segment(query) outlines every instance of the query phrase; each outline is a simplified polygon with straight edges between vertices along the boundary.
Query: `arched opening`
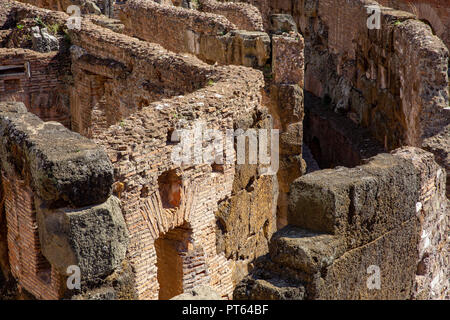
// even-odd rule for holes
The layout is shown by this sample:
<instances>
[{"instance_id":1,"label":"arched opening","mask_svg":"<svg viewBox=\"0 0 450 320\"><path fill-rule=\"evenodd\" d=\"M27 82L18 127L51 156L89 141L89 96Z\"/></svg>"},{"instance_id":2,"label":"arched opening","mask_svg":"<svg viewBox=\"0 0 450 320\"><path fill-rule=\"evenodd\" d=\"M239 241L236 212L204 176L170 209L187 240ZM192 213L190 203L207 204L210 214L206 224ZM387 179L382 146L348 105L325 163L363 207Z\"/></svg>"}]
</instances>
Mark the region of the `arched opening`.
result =
<instances>
[{"instance_id":1,"label":"arched opening","mask_svg":"<svg viewBox=\"0 0 450 320\"><path fill-rule=\"evenodd\" d=\"M160 289L159 290L159 300L167 300L179 294L183 293L183 258L189 249L190 244L191 228L186 224L171 230L170 230L155 241L155 246L157 258L157 277Z\"/></svg>"}]
</instances>

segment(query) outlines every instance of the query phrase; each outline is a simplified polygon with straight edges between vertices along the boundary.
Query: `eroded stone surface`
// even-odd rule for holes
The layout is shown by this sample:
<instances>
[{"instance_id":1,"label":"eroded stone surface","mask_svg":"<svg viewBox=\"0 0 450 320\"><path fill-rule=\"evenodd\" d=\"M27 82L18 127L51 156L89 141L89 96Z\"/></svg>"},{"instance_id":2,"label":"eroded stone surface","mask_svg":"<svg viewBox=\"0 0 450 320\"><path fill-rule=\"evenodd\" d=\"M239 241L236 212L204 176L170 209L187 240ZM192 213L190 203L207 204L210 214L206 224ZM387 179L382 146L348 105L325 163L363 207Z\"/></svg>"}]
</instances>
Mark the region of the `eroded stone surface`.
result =
<instances>
[{"instance_id":1,"label":"eroded stone surface","mask_svg":"<svg viewBox=\"0 0 450 320\"><path fill-rule=\"evenodd\" d=\"M0 0L0 101L22 101L27 109L14 104L2 104L0 131L2 154L0 182L0 266L7 279L0 278L3 295L11 297L18 285L25 290L22 296L43 299L168 299L178 295L190 298L285 299L448 299L447 251L448 201L445 196L448 135L448 50L434 33L444 34L423 4L436 9L435 0L421 0L413 14L382 7L382 29L368 32L366 5L376 1L350 0L337 7L332 0L247 0L248 4L232 2L170 0L113 2L98 0L76 0L84 15L80 30L66 30L65 0L23 0L51 11L8 0ZM264 176L264 165L174 163L171 157L181 141L170 139L178 129L188 129L200 120L207 129L280 129L279 167L277 175ZM65 291L65 266L78 262L85 276L83 290ZM311 170L302 158L304 138L323 169L297 179ZM368 290L368 270L375 266L381 271L381 290ZM381 153L408 144L427 149L402 148L391 154ZM72 133L55 122L42 122L37 119L57 121L91 140ZM212 288L214 295L197 289L200 285ZM312 103L307 89L322 103ZM433 30L415 16L429 21ZM308 104L305 125L303 104ZM43 36L52 41L38 44ZM35 29L35 47L31 37Z\"/></svg>"},{"instance_id":2,"label":"eroded stone surface","mask_svg":"<svg viewBox=\"0 0 450 320\"><path fill-rule=\"evenodd\" d=\"M105 203L88 208L75 210L66 209L38 212L37 219L42 253L63 275L69 266L76 265L80 267L82 280L87 282L111 274L121 263L125 256L128 244L128 233L125 222L120 209L120 203L118 199L111 196Z\"/></svg>"}]
</instances>

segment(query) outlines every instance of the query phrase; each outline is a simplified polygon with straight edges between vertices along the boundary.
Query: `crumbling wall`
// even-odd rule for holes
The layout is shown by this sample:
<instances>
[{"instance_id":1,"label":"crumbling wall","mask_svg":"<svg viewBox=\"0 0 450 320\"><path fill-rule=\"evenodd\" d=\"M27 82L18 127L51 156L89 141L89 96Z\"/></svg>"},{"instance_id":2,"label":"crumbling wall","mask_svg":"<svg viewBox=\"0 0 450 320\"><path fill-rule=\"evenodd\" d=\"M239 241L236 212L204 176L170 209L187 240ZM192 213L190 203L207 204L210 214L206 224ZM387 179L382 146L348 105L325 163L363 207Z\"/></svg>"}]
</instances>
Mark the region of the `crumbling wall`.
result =
<instances>
[{"instance_id":1,"label":"crumbling wall","mask_svg":"<svg viewBox=\"0 0 450 320\"><path fill-rule=\"evenodd\" d=\"M436 134L450 118L446 109L448 103L448 82L446 69L448 64L448 52L442 42L434 36L428 26L404 12L383 8L381 12L381 30L368 30L367 24L368 16L366 6L372 2L366 1L349 1L338 7L332 1L319 1L315 7L307 6L307 0L303 5L300 1L294 14L303 32L310 35L307 40L310 45L306 59L310 62L305 74L306 88L321 98L328 94L339 110L356 114L361 124L370 128L374 136L391 149L406 144L420 146L423 138ZM318 54L325 44L330 56ZM343 28L351 23L354 27L344 32ZM326 61L331 58L332 64Z\"/></svg>"},{"instance_id":2,"label":"crumbling wall","mask_svg":"<svg viewBox=\"0 0 450 320\"><path fill-rule=\"evenodd\" d=\"M450 48L450 10L449 5L446 1L434 0L381 0L378 1L381 5L409 12L417 16L417 18L432 26L433 31L439 38L443 40L447 47Z\"/></svg>"},{"instance_id":3,"label":"crumbling wall","mask_svg":"<svg viewBox=\"0 0 450 320\"><path fill-rule=\"evenodd\" d=\"M448 242L445 233L448 228L448 201L445 196L445 178L441 169L436 163L432 154L417 148L407 147L395 151L391 154L380 154L371 159L364 165L352 169L344 168L317 171L297 179L291 187L288 226L275 234L271 241L269 256L260 262L250 277L246 278L235 290L235 298L268 299L408 299L412 298L441 299L448 298L448 276L447 272ZM373 280L374 269L379 277L379 287Z\"/></svg>"},{"instance_id":4,"label":"crumbling wall","mask_svg":"<svg viewBox=\"0 0 450 320\"><path fill-rule=\"evenodd\" d=\"M190 53L209 63L232 64L263 68L270 56L270 40L267 34L257 31L244 31L240 30L223 16L179 7L161 5L153 1L131 0L117 7L118 15L125 27L124 33L151 42L158 43L168 50L179 53ZM165 27L170 24L170 28Z\"/></svg>"},{"instance_id":5,"label":"crumbling wall","mask_svg":"<svg viewBox=\"0 0 450 320\"><path fill-rule=\"evenodd\" d=\"M200 0L199 4L201 11L208 12L224 16L239 29L243 30L254 31L264 31L263 22L262 16L257 8L251 5L243 3L223 2L219 2L215 0Z\"/></svg>"},{"instance_id":6,"label":"crumbling wall","mask_svg":"<svg viewBox=\"0 0 450 320\"><path fill-rule=\"evenodd\" d=\"M247 3L252 5L258 9L263 19L263 25L266 32L270 29L270 24L271 6L272 0L251 0L239 1L233 0L229 0L225 2L234 2L232 3L240 2Z\"/></svg>"},{"instance_id":7,"label":"crumbling wall","mask_svg":"<svg viewBox=\"0 0 450 320\"><path fill-rule=\"evenodd\" d=\"M396 150L393 154L411 161L420 175L420 196L419 201L416 205L416 211L420 224L420 240L417 246L418 254L418 260L412 296L415 299L449 299L450 292L448 274L448 264L450 244L447 235L450 223L450 202L446 198L445 191L446 187L445 184L446 180L445 171L435 160L433 154L420 149L406 148Z\"/></svg>"},{"instance_id":8,"label":"crumbling wall","mask_svg":"<svg viewBox=\"0 0 450 320\"><path fill-rule=\"evenodd\" d=\"M19 288L23 288L37 298L44 299L57 299L62 297L66 290L65 282L67 267L74 265L80 268L82 282L85 290L113 272L120 266L124 258L128 240L127 233L119 205L111 195L113 179L112 166L105 153L92 142L68 130L57 122L43 122L36 116L28 112L22 103L9 102L0 104L0 124L1 148L0 165L2 177L2 200L6 217L8 253L11 272L18 282ZM105 224L97 224L100 218Z\"/></svg>"},{"instance_id":9,"label":"crumbling wall","mask_svg":"<svg viewBox=\"0 0 450 320\"><path fill-rule=\"evenodd\" d=\"M127 45L119 46L113 46L110 41L101 40L106 37L113 37L117 40L122 39L119 35L97 26L86 23L86 28L78 32L73 32L72 63L72 72L74 76L74 83L71 96L71 106L72 128L76 131L91 137L113 124L117 124L121 121L152 102L173 96L184 95L206 84L209 80L214 81L213 77L209 78L207 72L201 70L194 65L187 65L180 59L174 56L165 56L163 48L146 43L126 36ZM133 48L139 46L146 50L149 56L145 57L141 54L138 58L132 54ZM92 46L93 41L98 46Z\"/></svg>"},{"instance_id":10,"label":"crumbling wall","mask_svg":"<svg viewBox=\"0 0 450 320\"><path fill-rule=\"evenodd\" d=\"M67 81L70 76L64 73L68 66L67 62L60 56L59 52L41 53L35 51L24 49L9 49L3 48L0 53L0 101L19 101L24 103L29 111L35 114L45 121L58 121L70 129L70 119L69 90Z\"/></svg>"},{"instance_id":11,"label":"crumbling wall","mask_svg":"<svg viewBox=\"0 0 450 320\"><path fill-rule=\"evenodd\" d=\"M132 107L141 97L134 91L129 96L120 91L123 103L130 108L120 122L109 122L103 127L98 129L94 137L99 144L104 146L115 167L116 194L122 201L124 215L131 236L128 256L135 271L135 292L139 299L157 299L159 288L157 264L158 256L154 243L187 222L193 232L187 250L180 253L184 273L183 290L187 290L199 284L208 283L225 297L229 297L232 291L234 278L243 276L235 266L237 260L244 257L244 247L234 255L226 257L216 246L216 213L220 201L228 197L233 197L232 189L238 193L251 181L264 187L264 194L270 194L276 182L270 177L259 177L258 171L251 172L244 184L233 187L237 177L243 169L236 169L231 163L219 171L208 164L184 165L180 167L171 160L172 151L176 145L170 141L171 132L187 121L204 120L208 128L215 128L223 131L237 127L246 130L264 120L263 127L268 127L267 113L262 106L261 89L263 85L262 73L240 67L211 67L192 57L182 57L168 52L159 46L122 35L91 25L86 25L82 30L73 34L72 41L78 47L73 56L77 68L87 70L92 74L106 75L114 65L124 66L134 76L120 81L131 84L148 82L156 87L162 84L167 92L177 94L156 95L138 107ZM247 250L245 254L250 255L241 260L250 261L267 251L267 243L274 229L274 206L272 197L265 197L251 213L252 219L248 224L253 231L251 239L247 239L246 235L233 233L230 229L224 231L224 237L239 237L250 249L257 239L261 250L255 252ZM167 198L168 187L161 190L162 176L174 170L180 178L178 200L174 202ZM103 59L109 63L86 63ZM113 110L117 110L111 99L112 105L105 105ZM94 127L99 123L93 120L89 126ZM194 261L204 261L199 265L193 266ZM256 190L251 196L257 197ZM144 79L135 80L138 76Z\"/></svg>"},{"instance_id":12,"label":"crumbling wall","mask_svg":"<svg viewBox=\"0 0 450 320\"><path fill-rule=\"evenodd\" d=\"M280 130L280 156L279 154L280 167L278 173L279 191L277 205L277 229L281 228L286 225L287 213L287 201L289 188L292 182L306 171L306 165L302 158L304 103L304 84L303 80L304 76L304 40L302 36L296 32L284 33L279 29L277 34L272 34L272 60L271 73L272 77L269 82L270 96L271 100L270 109L270 113L274 119L275 127Z\"/></svg>"},{"instance_id":13,"label":"crumbling wall","mask_svg":"<svg viewBox=\"0 0 450 320\"><path fill-rule=\"evenodd\" d=\"M208 62L217 62L225 64L235 64L267 69L273 74L273 81L267 81L268 103L271 115L274 119L274 128L279 129L281 133L281 147L280 169L278 175L280 190L278 202L278 226L285 224L287 206L286 201L290 183L305 170L305 165L301 158L303 107L304 45L303 38L297 33L282 35L281 30L277 30L280 34L274 35L271 40L268 34L259 32L239 31L233 30L223 35L218 35L213 32L206 33L204 29L205 17L199 13L181 8L165 7L157 4L138 1L131 1L122 6L123 13L129 12L128 16L120 15L121 19L132 34L148 41L155 41L172 50L186 51L177 41L173 42L172 38L163 33L154 31L155 23L146 17L163 11L165 18L176 19L175 25L180 26L177 32L181 34L191 31L193 27L189 20L179 16L197 17L202 22L203 30L196 26L196 37L192 38L195 44L190 46L187 51L195 54L201 59ZM134 22L137 16L142 25L152 24L142 30L136 29ZM218 20L214 15L209 15L210 25ZM272 66L266 65L270 58L271 53Z\"/></svg>"},{"instance_id":14,"label":"crumbling wall","mask_svg":"<svg viewBox=\"0 0 450 320\"><path fill-rule=\"evenodd\" d=\"M388 150L404 145L427 146L429 138L433 140L434 147L427 150L441 150L437 154L437 161L448 170L446 161L442 161L442 150L448 150L448 139L433 139L432 136L441 136L450 122L448 69L449 54L445 45L432 31L428 25L416 19L413 14L388 8L380 7L380 29L368 29L368 19L374 12L366 12L369 5L378 5L377 1L351 0L337 7L334 1L322 0L306 0L302 1L277 1L271 3L272 13L291 13L305 37L305 59L308 63L305 72L305 89L317 96L331 101L335 111L345 114L363 127L367 127L375 138ZM441 147L435 146L437 141L441 142Z\"/></svg>"},{"instance_id":15,"label":"crumbling wall","mask_svg":"<svg viewBox=\"0 0 450 320\"><path fill-rule=\"evenodd\" d=\"M245 167L237 168L232 164L213 166L206 164L180 166L172 163L171 154L177 143L170 142L170 135L178 128L185 126L188 120L202 119L208 127L221 130L237 128L247 129L254 126L270 129L267 112L262 103L261 90L263 86L262 73L239 67L211 67L192 57L184 57L169 53L159 46L128 37L97 26L84 19L81 30L68 33L73 45L71 50L74 75L74 88L86 94L78 96L74 89L71 99L72 125L86 135L92 135L98 144L104 147L114 165L115 195L120 198L125 220L130 233L130 242L126 261L132 277L125 277L126 293L118 292L108 288L100 292L94 291L81 294L76 298L124 298L157 299L159 289L155 240L162 239L181 226L188 224L192 231L185 250L179 252L183 266L183 291L201 284L210 284L224 297L230 297L235 282L245 275L247 262L266 252L268 242L275 229L275 200L267 195L276 192L276 178L262 177L259 169L235 183L236 178L244 176ZM260 249L244 259L237 268L238 260L246 254L242 248L228 260L216 245L217 238L227 236L227 230L218 230L216 220L219 202L248 187L253 198L258 195L250 189L261 183L264 197L258 199L258 205L249 212L252 233L246 244L247 249L258 239ZM62 23L68 17L62 13L50 12L13 3L11 8L21 17L34 16ZM52 263L59 265L63 263L50 254L54 240L48 222L55 218L54 213L43 217L42 242L46 243L47 251ZM165 173L174 171L179 178L175 193L170 192L168 199L170 206L164 205L162 200L173 187L161 189L159 181L163 184ZM109 286L113 278L122 277L120 272L116 272L104 281ZM119 88L111 90L108 86L112 79ZM65 213L70 221L78 221L75 216ZM106 209L100 208L88 214L93 215ZM119 99L119 89L125 90L125 99L122 91ZM62 223L61 228L72 229ZM233 233L231 237L245 237Z\"/></svg>"}]
</instances>

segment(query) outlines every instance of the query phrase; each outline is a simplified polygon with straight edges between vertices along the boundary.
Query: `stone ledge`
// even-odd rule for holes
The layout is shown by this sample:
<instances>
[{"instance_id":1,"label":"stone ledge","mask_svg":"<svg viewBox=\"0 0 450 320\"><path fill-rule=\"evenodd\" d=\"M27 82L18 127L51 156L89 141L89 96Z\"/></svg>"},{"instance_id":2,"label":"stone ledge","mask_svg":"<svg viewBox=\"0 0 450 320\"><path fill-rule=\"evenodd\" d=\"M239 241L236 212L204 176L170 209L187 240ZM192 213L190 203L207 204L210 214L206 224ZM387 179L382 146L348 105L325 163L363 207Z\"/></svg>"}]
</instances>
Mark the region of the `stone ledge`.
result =
<instances>
[{"instance_id":1,"label":"stone ledge","mask_svg":"<svg viewBox=\"0 0 450 320\"><path fill-rule=\"evenodd\" d=\"M7 172L16 174L23 179L29 179L36 195L49 207L56 207L70 205L76 207L82 207L104 202L111 194L113 179L113 167L105 152L93 142L76 133L70 131L61 124L54 122L44 122L36 116L27 112L25 106L21 103L10 103L0 103L0 158L2 169Z\"/></svg>"}]
</instances>

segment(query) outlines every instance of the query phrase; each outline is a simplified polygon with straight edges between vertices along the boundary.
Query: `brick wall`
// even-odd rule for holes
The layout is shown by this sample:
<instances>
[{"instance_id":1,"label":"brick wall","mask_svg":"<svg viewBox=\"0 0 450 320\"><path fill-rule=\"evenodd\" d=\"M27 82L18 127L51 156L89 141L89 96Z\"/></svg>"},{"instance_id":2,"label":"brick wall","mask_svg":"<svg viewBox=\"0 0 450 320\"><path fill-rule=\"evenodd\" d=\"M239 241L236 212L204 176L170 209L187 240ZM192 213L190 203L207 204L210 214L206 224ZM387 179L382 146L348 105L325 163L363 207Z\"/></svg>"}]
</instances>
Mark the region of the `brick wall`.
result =
<instances>
[{"instance_id":1,"label":"brick wall","mask_svg":"<svg viewBox=\"0 0 450 320\"><path fill-rule=\"evenodd\" d=\"M262 105L261 91L263 80L262 73L241 67L212 67L194 58L180 56L170 53L158 45L148 43L85 23L85 29L73 34L72 40L79 53L73 51L75 80L75 85L82 94L74 105L72 119L80 119L85 110L96 110L95 104L103 99L110 103L102 103L104 116L96 119L106 119L104 127L97 126L99 122L85 121L83 127L95 133L94 138L98 144L104 147L115 167L116 191L122 202L124 216L130 235L130 243L127 256L135 271L135 289L138 299L159 299L158 267L158 250L167 235L188 222L191 230L192 249L172 256L177 261L183 264L183 290L206 283L212 286L224 297L230 297L233 287L234 258L228 260L223 253L218 253L216 247L216 213L219 201L231 195L235 176L235 165L225 165L223 172L212 172L213 168L209 165L188 165L176 166L171 159L172 150L176 145L167 141L169 133L174 129L202 118L207 127L222 130L231 129L240 118L245 124L259 116L263 119L267 114ZM161 198L167 191L165 187L160 190L163 175L174 170L181 179L181 198L178 206L165 206ZM121 120L109 121L108 110L122 110L117 105L119 99L108 100L110 92L121 96L120 103L128 108L121 116ZM254 212L255 218L260 215L273 226L273 199L263 199L268 202L266 207ZM161 86L166 93L150 95L137 90L135 83L145 83ZM257 254L263 254L272 231L258 227L257 234L262 248ZM111 80L123 70L129 71L124 77ZM101 85L116 80L120 89L114 89L113 84ZM91 61L108 61L109 64L95 63ZM168 298L172 293L163 293L162 297ZM146 98L146 102L139 106L142 97Z\"/></svg>"},{"instance_id":2,"label":"brick wall","mask_svg":"<svg viewBox=\"0 0 450 320\"><path fill-rule=\"evenodd\" d=\"M26 182L15 177L7 178L4 174L2 177L7 225L7 234L9 261L12 275L18 280L19 286L25 289L39 299L51 300L60 298L61 294L61 277L57 270L53 268L41 253L34 200L34 195L30 187Z\"/></svg>"},{"instance_id":3,"label":"brick wall","mask_svg":"<svg viewBox=\"0 0 450 320\"><path fill-rule=\"evenodd\" d=\"M15 66L19 66L23 69L14 74L0 74L0 101L14 101L23 102L27 107L29 111L35 114L45 121L57 121L70 128L70 110L68 98L68 88L63 78L64 71L66 67L63 62L58 57L58 52L42 53L24 49L2 49L0 53L0 67Z\"/></svg>"}]
</instances>

